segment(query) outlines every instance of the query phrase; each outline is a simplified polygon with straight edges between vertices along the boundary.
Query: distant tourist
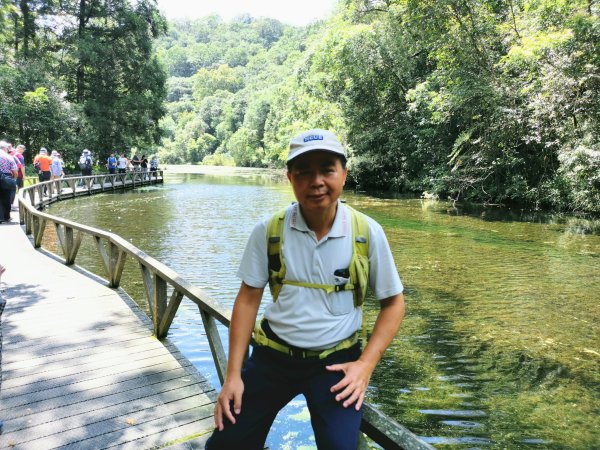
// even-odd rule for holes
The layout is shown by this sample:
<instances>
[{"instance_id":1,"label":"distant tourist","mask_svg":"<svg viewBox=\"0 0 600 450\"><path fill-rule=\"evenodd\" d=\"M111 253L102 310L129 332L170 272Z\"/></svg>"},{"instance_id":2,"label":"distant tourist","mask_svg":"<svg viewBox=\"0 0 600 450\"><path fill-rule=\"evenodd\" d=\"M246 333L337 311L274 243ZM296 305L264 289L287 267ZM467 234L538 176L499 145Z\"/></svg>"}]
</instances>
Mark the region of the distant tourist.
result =
<instances>
[{"instance_id":1,"label":"distant tourist","mask_svg":"<svg viewBox=\"0 0 600 450\"><path fill-rule=\"evenodd\" d=\"M117 165L118 171L118 173L126 173L126 172L129 162L124 153L122 153L118 159Z\"/></svg>"},{"instance_id":2,"label":"distant tourist","mask_svg":"<svg viewBox=\"0 0 600 450\"><path fill-rule=\"evenodd\" d=\"M79 166L82 176L88 176L92 175L93 161L90 150L84 149L80 157L79 162Z\"/></svg>"},{"instance_id":3,"label":"distant tourist","mask_svg":"<svg viewBox=\"0 0 600 450\"><path fill-rule=\"evenodd\" d=\"M46 148L42 147L40 150L39 154L35 157L33 162L35 171L38 175L39 182L43 182L51 180L51 174L50 167L52 162L52 158L47 154L48 152Z\"/></svg>"},{"instance_id":4,"label":"distant tourist","mask_svg":"<svg viewBox=\"0 0 600 450\"><path fill-rule=\"evenodd\" d=\"M59 180L64 177L63 162L60 155L57 151L52 151L51 154L52 161L51 166L51 180Z\"/></svg>"},{"instance_id":5,"label":"distant tourist","mask_svg":"<svg viewBox=\"0 0 600 450\"><path fill-rule=\"evenodd\" d=\"M7 152L13 159L17 165L17 177L15 180L16 188L11 195L10 202L12 206L10 207L16 209L16 206L14 206L14 202L16 195L16 191L19 186L19 176L21 176L24 171L24 163L22 163L22 159L18 158L16 149L12 147L12 144L8 143L8 150ZM21 181L22 183L22 178Z\"/></svg>"},{"instance_id":6,"label":"distant tourist","mask_svg":"<svg viewBox=\"0 0 600 450\"><path fill-rule=\"evenodd\" d=\"M156 155L152 155L150 162L150 172L156 172L158 169L158 160Z\"/></svg>"},{"instance_id":7,"label":"distant tourist","mask_svg":"<svg viewBox=\"0 0 600 450\"><path fill-rule=\"evenodd\" d=\"M25 161L23 153L24 153L26 148L23 144L19 144L16 148L16 151L15 155L22 165L22 168L18 176L17 181L17 187L21 189L24 185L25 173Z\"/></svg>"},{"instance_id":8,"label":"distant tourist","mask_svg":"<svg viewBox=\"0 0 600 450\"><path fill-rule=\"evenodd\" d=\"M140 160L137 154L136 155L135 153L130 162L134 171L139 171L140 167Z\"/></svg>"},{"instance_id":9,"label":"distant tourist","mask_svg":"<svg viewBox=\"0 0 600 450\"><path fill-rule=\"evenodd\" d=\"M143 179L147 179L148 167L148 160L145 154L143 154L140 160L140 165L143 176Z\"/></svg>"},{"instance_id":10,"label":"distant tourist","mask_svg":"<svg viewBox=\"0 0 600 450\"><path fill-rule=\"evenodd\" d=\"M91 176L93 167L93 161L90 150L84 149L79 159L79 165L80 171L82 176ZM82 178L79 183L79 186L85 186L85 182Z\"/></svg>"},{"instance_id":11,"label":"distant tourist","mask_svg":"<svg viewBox=\"0 0 600 450\"><path fill-rule=\"evenodd\" d=\"M8 143L4 141L0 141L0 223L5 222L10 222L11 202L11 198L16 190L16 180L18 172L17 165L14 158L7 153L8 147Z\"/></svg>"},{"instance_id":12,"label":"distant tourist","mask_svg":"<svg viewBox=\"0 0 600 450\"><path fill-rule=\"evenodd\" d=\"M109 174L114 174L116 173L117 163L117 159L115 156L114 151L113 154L112 152L107 160L107 165L106 165L109 172Z\"/></svg>"}]
</instances>

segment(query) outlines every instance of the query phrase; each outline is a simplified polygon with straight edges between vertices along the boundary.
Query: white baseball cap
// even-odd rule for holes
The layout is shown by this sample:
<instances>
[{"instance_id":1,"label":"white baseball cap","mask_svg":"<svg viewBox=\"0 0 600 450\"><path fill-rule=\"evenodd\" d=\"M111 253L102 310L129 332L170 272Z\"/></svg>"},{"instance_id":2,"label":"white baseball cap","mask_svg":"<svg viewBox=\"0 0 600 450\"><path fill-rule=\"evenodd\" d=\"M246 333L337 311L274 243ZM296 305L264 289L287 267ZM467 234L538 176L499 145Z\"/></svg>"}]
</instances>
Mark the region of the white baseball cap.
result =
<instances>
[{"instance_id":1,"label":"white baseball cap","mask_svg":"<svg viewBox=\"0 0 600 450\"><path fill-rule=\"evenodd\" d=\"M347 159L346 151L337 138L334 133L326 130L318 129L311 129L296 136L290 141L289 146L287 161L288 162L303 154L313 151L318 151L318 150L331 152L339 155L346 159Z\"/></svg>"}]
</instances>

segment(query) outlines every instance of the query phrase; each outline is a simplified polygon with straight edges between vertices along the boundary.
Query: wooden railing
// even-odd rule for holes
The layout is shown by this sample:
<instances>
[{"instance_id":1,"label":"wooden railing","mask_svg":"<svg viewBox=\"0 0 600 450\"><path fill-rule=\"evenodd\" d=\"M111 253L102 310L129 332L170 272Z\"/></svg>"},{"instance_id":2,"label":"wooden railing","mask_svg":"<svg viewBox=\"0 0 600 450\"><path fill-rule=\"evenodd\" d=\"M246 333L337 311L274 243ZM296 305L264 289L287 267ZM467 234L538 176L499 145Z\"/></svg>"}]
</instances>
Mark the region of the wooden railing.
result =
<instances>
[{"instance_id":1,"label":"wooden railing","mask_svg":"<svg viewBox=\"0 0 600 450\"><path fill-rule=\"evenodd\" d=\"M140 173L109 175L96 175L88 177L74 177L63 180L38 183L20 190L18 198L21 224L25 224L27 234L32 234L35 248L41 247L45 227L53 226L66 264L71 266L75 261L84 235L92 238L101 257L110 288L119 288L126 259L134 260L139 266L155 334L160 340L166 336L184 296L197 305L206 333L219 379L223 384L226 368L226 355L217 326L217 321L229 328L232 313L199 288L193 285L167 266L151 257L120 236L97 228L91 227L42 212L43 207L59 200L117 189L132 188L146 183L163 182L163 173L159 171L149 180L140 180ZM368 404L364 404L361 430L375 442L386 449L424 450L433 448L401 425ZM367 448L364 439L360 448Z\"/></svg>"}]
</instances>

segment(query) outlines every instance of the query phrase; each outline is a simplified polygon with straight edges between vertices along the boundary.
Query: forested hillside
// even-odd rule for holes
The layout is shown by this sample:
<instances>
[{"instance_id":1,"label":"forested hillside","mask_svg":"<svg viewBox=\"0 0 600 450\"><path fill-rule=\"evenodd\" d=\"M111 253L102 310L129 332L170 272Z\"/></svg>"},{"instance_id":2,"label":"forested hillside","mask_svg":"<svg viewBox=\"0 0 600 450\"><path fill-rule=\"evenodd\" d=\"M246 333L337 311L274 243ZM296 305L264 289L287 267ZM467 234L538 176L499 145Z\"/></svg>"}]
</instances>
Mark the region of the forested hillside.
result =
<instances>
[{"instance_id":1,"label":"forested hillside","mask_svg":"<svg viewBox=\"0 0 600 450\"><path fill-rule=\"evenodd\" d=\"M214 17L195 21L171 23L169 34L160 40L158 51L170 74L163 156L172 162L197 162L259 166L282 166L288 138L302 128L316 126L334 129L352 150L351 175L361 188L431 193L443 198L466 199L490 203L514 203L576 211L600 212L600 31L599 4L594 0L473 1L469 0L385 1L346 0L340 3L337 14L326 22L300 30L269 20L254 20L246 16L227 24Z\"/></svg>"},{"instance_id":2,"label":"forested hillside","mask_svg":"<svg viewBox=\"0 0 600 450\"><path fill-rule=\"evenodd\" d=\"M511 203L569 211L600 213L600 6L596 0L340 0L336 13L326 21L298 29L275 21L244 16L227 23L215 16L166 24L152 0L98 2L94 1L0 0L0 50L0 137L28 145L75 152L86 146L102 156L113 150L157 151L162 162L220 164L262 167L283 167L288 139L306 126L334 129L350 150L351 179L362 189L392 190L489 203Z\"/></svg>"},{"instance_id":3,"label":"forested hillside","mask_svg":"<svg viewBox=\"0 0 600 450\"><path fill-rule=\"evenodd\" d=\"M317 121L323 126L342 129L338 119L332 121L330 116L340 116L336 108L327 106L325 101L306 94L297 83L298 69L305 57L308 37L322 32L323 24L301 29L284 25L272 19L254 19L246 15L226 24L217 15L197 20L172 23L168 35L159 40L158 53L169 73L167 105L168 114L162 123L166 135L160 152L161 160L176 163L185 162L263 167L268 166L281 166L290 134ZM336 111L328 115L327 110Z\"/></svg>"}]
</instances>

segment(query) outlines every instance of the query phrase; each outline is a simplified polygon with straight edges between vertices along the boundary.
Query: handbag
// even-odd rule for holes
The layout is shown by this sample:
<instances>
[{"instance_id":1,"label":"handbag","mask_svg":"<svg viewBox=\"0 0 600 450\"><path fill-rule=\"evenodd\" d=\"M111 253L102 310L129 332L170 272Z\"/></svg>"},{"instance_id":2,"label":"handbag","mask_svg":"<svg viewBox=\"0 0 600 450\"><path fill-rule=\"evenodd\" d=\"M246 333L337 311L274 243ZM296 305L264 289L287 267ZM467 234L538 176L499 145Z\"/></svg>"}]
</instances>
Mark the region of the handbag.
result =
<instances>
[{"instance_id":1,"label":"handbag","mask_svg":"<svg viewBox=\"0 0 600 450\"><path fill-rule=\"evenodd\" d=\"M13 177L0 172L0 189L4 190L5 191L11 191L16 189L17 184L16 180L12 178Z\"/></svg>"}]
</instances>

